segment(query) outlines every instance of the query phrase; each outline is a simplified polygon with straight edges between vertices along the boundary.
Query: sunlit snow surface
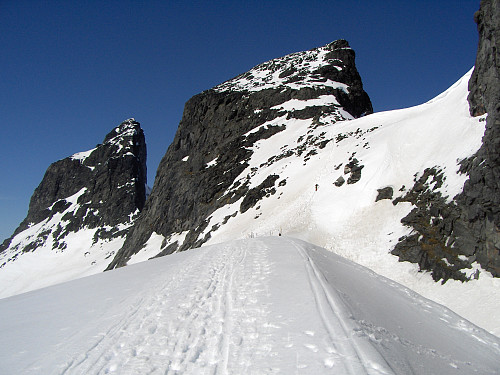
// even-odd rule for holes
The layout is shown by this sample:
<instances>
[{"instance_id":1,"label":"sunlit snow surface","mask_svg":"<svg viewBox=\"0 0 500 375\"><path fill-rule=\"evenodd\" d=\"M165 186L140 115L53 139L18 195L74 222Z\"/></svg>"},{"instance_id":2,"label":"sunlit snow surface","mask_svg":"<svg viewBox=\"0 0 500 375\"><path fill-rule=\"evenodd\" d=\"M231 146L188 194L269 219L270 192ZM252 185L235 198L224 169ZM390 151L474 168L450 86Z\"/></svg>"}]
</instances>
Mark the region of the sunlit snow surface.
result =
<instances>
[{"instance_id":1,"label":"sunlit snow surface","mask_svg":"<svg viewBox=\"0 0 500 375\"><path fill-rule=\"evenodd\" d=\"M0 262L6 262L0 270L0 298L32 290L103 271L108 263L110 258L123 244L125 238L121 237L110 240L102 240L94 241L94 236L98 228L82 228L76 232L70 232L64 237L65 249L58 249L53 246L55 241L53 236L47 236L46 240L33 251L24 253L17 250L29 244L42 233L48 230L54 231L60 226L64 226L68 223L63 218L68 214L73 214L79 210L78 198L85 193L85 187L73 195L64 199L70 205L64 210L36 224L21 232L13 238L10 247L0 254ZM120 229L126 228L128 224L123 224Z\"/></svg>"},{"instance_id":2,"label":"sunlit snow surface","mask_svg":"<svg viewBox=\"0 0 500 375\"><path fill-rule=\"evenodd\" d=\"M500 369L500 339L469 323L452 312L383 277L325 250L301 241L283 237L264 237L204 247L20 295L0 300L0 374L344 374L497 374Z\"/></svg>"}]
</instances>

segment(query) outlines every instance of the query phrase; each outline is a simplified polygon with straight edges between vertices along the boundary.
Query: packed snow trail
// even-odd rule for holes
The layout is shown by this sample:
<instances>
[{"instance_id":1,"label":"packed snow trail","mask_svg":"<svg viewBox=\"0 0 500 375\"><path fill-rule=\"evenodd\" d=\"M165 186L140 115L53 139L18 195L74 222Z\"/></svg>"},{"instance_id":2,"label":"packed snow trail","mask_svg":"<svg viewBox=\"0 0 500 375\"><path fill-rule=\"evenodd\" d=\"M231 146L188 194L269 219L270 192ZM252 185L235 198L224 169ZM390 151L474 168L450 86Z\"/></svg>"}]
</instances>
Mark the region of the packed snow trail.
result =
<instances>
[{"instance_id":1,"label":"packed snow trail","mask_svg":"<svg viewBox=\"0 0 500 375\"><path fill-rule=\"evenodd\" d=\"M279 237L264 237L209 246L134 265L121 269L1 300L0 309L0 374L201 374L371 374L498 374L500 369L500 339L474 326L445 308L427 300L403 287L321 248L295 239Z\"/></svg>"}]
</instances>

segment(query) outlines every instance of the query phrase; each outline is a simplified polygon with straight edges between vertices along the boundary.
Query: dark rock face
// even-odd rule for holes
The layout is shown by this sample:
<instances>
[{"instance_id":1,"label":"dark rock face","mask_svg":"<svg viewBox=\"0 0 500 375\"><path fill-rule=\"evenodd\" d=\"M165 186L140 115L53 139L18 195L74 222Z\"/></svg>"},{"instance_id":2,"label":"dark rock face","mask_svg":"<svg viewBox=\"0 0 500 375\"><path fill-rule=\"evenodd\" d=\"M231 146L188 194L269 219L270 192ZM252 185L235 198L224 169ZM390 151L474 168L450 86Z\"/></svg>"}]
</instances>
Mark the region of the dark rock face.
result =
<instances>
[{"instance_id":1,"label":"dark rock face","mask_svg":"<svg viewBox=\"0 0 500 375\"><path fill-rule=\"evenodd\" d=\"M427 168L419 178L415 177L413 187L402 197L398 198L393 201L395 205L401 202L411 202L414 207L410 213L401 220L403 224L414 229L410 235L402 237L391 253L397 255L401 261L407 261L418 264L421 270L430 271L434 280L445 282L450 278L465 281L469 279L465 270L471 268L471 263L476 259L473 254L469 252L461 246L457 246L457 239L453 232L456 228L456 223L459 216L455 203L448 204L441 193L434 191L442 186L444 179L442 171L436 168Z\"/></svg>"},{"instance_id":2,"label":"dark rock face","mask_svg":"<svg viewBox=\"0 0 500 375\"><path fill-rule=\"evenodd\" d=\"M345 175L349 174L349 176L347 180L347 184L353 184L357 182L361 179L361 172L364 166L363 165L359 165L359 161L355 158L353 158L344 168L344 173Z\"/></svg>"},{"instance_id":3,"label":"dark rock face","mask_svg":"<svg viewBox=\"0 0 500 375\"><path fill-rule=\"evenodd\" d=\"M500 77L500 52L499 48L500 38L500 4L494 0L481 0L480 8L474 15L474 20L477 24L479 35L479 41L475 67L469 83L469 94L468 99L470 106L470 112L472 116L476 116L481 115L487 112L490 115L499 110L498 105L500 102L500 89L498 85Z\"/></svg>"},{"instance_id":4,"label":"dark rock face","mask_svg":"<svg viewBox=\"0 0 500 375\"><path fill-rule=\"evenodd\" d=\"M442 183L440 172L435 169L427 169L410 191L400 200L414 203L415 209L401 221L413 229L413 235L402 237L392 253L399 256L401 261L410 261L419 264L421 269L431 271L433 278L445 282L450 278L465 281L479 274L466 276L467 271L475 261L496 277L500 277L500 68L500 2L493 0L481 1L480 9L474 16L479 32L479 43L475 68L469 83L469 107L472 117L488 113L482 146L474 156L461 162L461 172L469 175L462 193L456 196L452 203L447 203L443 197L430 189L429 182L437 183L436 187Z\"/></svg>"},{"instance_id":5,"label":"dark rock face","mask_svg":"<svg viewBox=\"0 0 500 375\"><path fill-rule=\"evenodd\" d=\"M253 207L261 199L268 194L275 194L276 190L274 187L276 180L280 177L277 175L270 175L258 186L249 190L245 196L240 206L240 210L242 213L246 212L249 208Z\"/></svg>"},{"instance_id":6,"label":"dark rock face","mask_svg":"<svg viewBox=\"0 0 500 375\"><path fill-rule=\"evenodd\" d=\"M268 138L285 129L285 126L271 121L281 117L313 120L320 127L322 115L333 114L343 121L342 108L354 117L373 112L370 99L363 89L360 77L354 64L355 54L346 41L338 40L325 46L308 51L296 53L261 64L249 71L192 98L186 103L182 119L175 137L159 166L154 186L144 210L129 234L123 247L107 269L125 265L132 255L140 250L154 231L168 239L172 234L188 232L181 247L163 243L162 254L185 250L199 246L210 238L210 230L206 233L209 217L216 209L245 197L241 206L242 213L270 194L278 177L268 177L259 188L249 189L250 174L245 181L235 180L246 167L253 152L251 148L258 140ZM335 97L336 105L316 105L294 110L281 105L292 100L305 101L323 96ZM325 147L324 139L304 139L303 149L286 151L266 163L271 164L277 159L304 152L311 145Z\"/></svg>"},{"instance_id":7,"label":"dark rock face","mask_svg":"<svg viewBox=\"0 0 500 375\"><path fill-rule=\"evenodd\" d=\"M495 0L481 1L480 10L473 16L478 25L479 37L479 43L475 68L469 83L469 95L470 113L474 116L487 112L486 128L482 146L475 156L464 166L468 171L470 178L464 186L463 194L456 198L462 212L461 217L463 224L474 236L476 243L478 260L483 267L491 272L496 276L500 276L500 3Z\"/></svg>"},{"instance_id":8,"label":"dark rock face","mask_svg":"<svg viewBox=\"0 0 500 375\"><path fill-rule=\"evenodd\" d=\"M100 239L108 239L125 235L124 223L129 226L144 206L146 197L146 147L143 130L133 118L122 123L106 136L103 143L92 150L74 155L56 162L49 166L42 181L32 196L27 217L16 230L12 237L4 241L0 248L0 253L9 248L12 238L34 224L48 221L58 213L65 213L56 228L49 228L25 246L16 250L20 252L32 251L45 242L49 236L53 236L53 248L63 251L66 246L63 238L70 232L76 232L82 228L99 228L94 235L94 243ZM74 210L66 211L71 206L74 205Z\"/></svg>"}]
</instances>

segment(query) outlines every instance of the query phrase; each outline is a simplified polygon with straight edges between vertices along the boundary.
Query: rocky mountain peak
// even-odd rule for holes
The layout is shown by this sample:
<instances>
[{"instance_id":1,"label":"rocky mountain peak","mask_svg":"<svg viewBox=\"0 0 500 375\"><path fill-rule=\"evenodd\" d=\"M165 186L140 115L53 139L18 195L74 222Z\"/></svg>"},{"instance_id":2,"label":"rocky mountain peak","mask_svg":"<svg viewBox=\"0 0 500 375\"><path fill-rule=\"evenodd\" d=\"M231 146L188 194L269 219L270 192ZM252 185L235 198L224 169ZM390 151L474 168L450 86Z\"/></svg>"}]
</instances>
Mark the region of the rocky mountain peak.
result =
<instances>
[{"instance_id":1,"label":"rocky mountain peak","mask_svg":"<svg viewBox=\"0 0 500 375\"><path fill-rule=\"evenodd\" d=\"M132 119L128 119L112 130L104 139L103 143L88 151L80 152L51 164L47 170L41 182L32 195L27 216L9 239L5 240L0 249L0 266L4 267L28 253L35 251L40 254L61 253L73 254L74 258L83 257L87 253L94 258L94 264L102 270L105 266L98 264L111 255L99 254L98 247L104 242L120 241L144 206L146 198L146 147L144 135L139 123ZM80 240L75 242L72 238L78 234ZM88 243L80 239L84 237L88 237Z\"/></svg>"},{"instance_id":2,"label":"rocky mountain peak","mask_svg":"<svg viewBox=\"0 0 500 375\"><path fill-rule=\"evenodd\" d=\"M363 88L360 76L356 69L354 52L345 40L338 40L325 46L291 54L265 62L238 76L193 97L186 104L178 130L159 167L151 195L141 217L131 230L124 245L109 267L122 266L156 234L166 238L161 245L161 255L199 246L210 238L210 228L207 228L210 214L224 206L240 200L242 213L274 189L274 185L280 183L276 174L267 176L255 186L242 174L248 166L256 144L290 128L295 128L304 135L310 129L341 121L353 119L372 112L371 102ZM324 147L328 141L319 136L300 138L297 145L276 156L282 158L310 152L316 147Z\"/></svg>"},{"instance_id":3,"label":"rocky mountain peak","mask_svg":"<svg viewBox=\"0 0 500 375\"><path fill-rule=\"evenodd\" d=\"M131 140L130 138L137 134L141 131L140 125L133 117L124 121L115 128L109 133L106 136L103 143L120 143L121 140Z\"/></svg>"},{"instance_id":4,"label":"rocky mountain peak","mask_svg":"<svg viewBox=\"0 0 500 375\"><path fill-rule=\"evenodd\" d=\"M291 90L296 91L295 95L300 99L311 99L310 90L323 91L328 94L334 94L339 101L340 105L346 109L352 116L356 117L373 112L371 103L367 95L363 90L361 79L355 65L355 54L346 40L336 40L324 46L301 52L294 53L262 63L248 71L213 88L217 92L253 92L267 90L285 92ZM306 89L300 94L301 89Z\"/></svg>"},{"instance_id":5,"label":"rocky mountain peak","mask_svg":"<svg viewBox=\"0 0 500 375\"><path fill-rule=\"evenodd\" d=\"M352 61L344 58L354 53L345 40L337 40L325 46L312 49L308 51L298 52L294 53L262 63L253 68L247 72L225 82L215 87L214 90L219 92L228 91L256 91L279 87L301 88L299 87L326 87L339 88L343 90L347 90L346 83L338 79L339 74L331 74L344 70ZM337 79L327 80L336 77ZM329 66L329 70L324 68Z\"/></svg>"}]
</instances>

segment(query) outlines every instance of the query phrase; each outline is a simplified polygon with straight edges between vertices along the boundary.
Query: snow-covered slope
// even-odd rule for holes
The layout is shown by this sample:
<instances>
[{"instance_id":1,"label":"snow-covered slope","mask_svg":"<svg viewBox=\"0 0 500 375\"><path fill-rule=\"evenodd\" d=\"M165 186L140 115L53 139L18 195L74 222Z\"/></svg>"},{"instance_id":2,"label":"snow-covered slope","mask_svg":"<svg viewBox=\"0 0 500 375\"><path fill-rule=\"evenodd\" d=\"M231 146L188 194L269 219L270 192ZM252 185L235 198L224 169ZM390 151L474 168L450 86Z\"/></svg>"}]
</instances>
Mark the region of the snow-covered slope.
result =
<instances>
[{"instance_id":1,"label":"snow-covered slope","mask_svg":"<svg viewBox=\"0 0 500 375\"><path fill-rule=\"evenodd\" d=\"M467 85L471 72L469 72L443 94L426 103L412 108L374 114L348 121L340 121L333 115L321 116L318 121L298 119L288 115L295 109L316 104L317 100L292 100L277 106L283 110L282 116L262 125L244 136L249 136L260 129L272 126L286 126L285 130L254 143L248 165L221 196L221 200L236 194L242 184L261 193L253 206L244 205L246 196L223 206L211 214L203 232L199 234L199 239L208 238L208 244L264 235L292 235L323 247L369 268L451 308L481 326L500 335L500 283L476 264L461 271L471 280L467 283L451 280L444 285L436 284L428 273L420 273L417 265L399 262L390 252L401 237L412 232L400 222L414 207L410 202L396 200L406 195L428 168L439 170L444 182L439 188L436 182L431 182L431 187L449 201L460 192L467 177L459 172L459 162L473 154L480 146L485 127L484 116L473 118L468 114ZM167 238L154 232L141 250L130 258L129 265L155 256L170 243L185 241L185 233L180 232ZM380 190L390 188L390 199L378 199ZM215 157L213 163L205 167L212 168L218 163Z\"/></svg>"},{"instance_id":2,"label":"snow-covered slope","mask_svg":"<svg viewBox=\"0 0 500 375\"><path fill-rule=\"evenodd\" d=\"M466 321L452 312L385 278L328 251L302 241L283 237L264 237L209 246L0 300L0 373L5 374L355 374L497 374L500 369L500 340Z\"/></svg>"},{"instance_id":3,"label":"snow-covered slope","mask_svg":"<svg viewBox=\"0 0 500 375\"><path fill-rule=\"evenodd\" d=\"M386 249L406 231L399 220L409 212L410 205L404 202L395 205L389 200L376 201L378 189L393 187L393 200L403 195L426 168L438 167L445 174L445 183L439 190L450 199L460 191L467 176L458 173L460 161L473 154L480 146L484 128L483 118L473 118L468 114L467 87L470 71L447 91L425 104L406 109L373 114L355 120L338 122L327 117L321 119L321 125L313 124L311 120L287 119L286 113L274 123L286 125L286 129L265 140L258 141L253 148L254 152L248 166L234 183L235 187L250 176L251 187L256 187L270 175L279 175L278 181L285 181L277 186L275 193L263 198L260 202L244 213L238 212L242 199L215 212L211 217L206 231L211 233L209 244L252 235L287 233L299 236L348 256L366 259L367 248L355 254L344 247L357 248L349 238L370 238L370 242L383 241L383 246L372 246ZM359 180L353 177L357 165L359 169ZM225 224L221 224L226 216L233 214ZM338 181L341 176L345 182L340 185ZM389 231L382 230L386 226ZM214 229L215 224L221 225Z\"/></svg>"}]
</instances>

